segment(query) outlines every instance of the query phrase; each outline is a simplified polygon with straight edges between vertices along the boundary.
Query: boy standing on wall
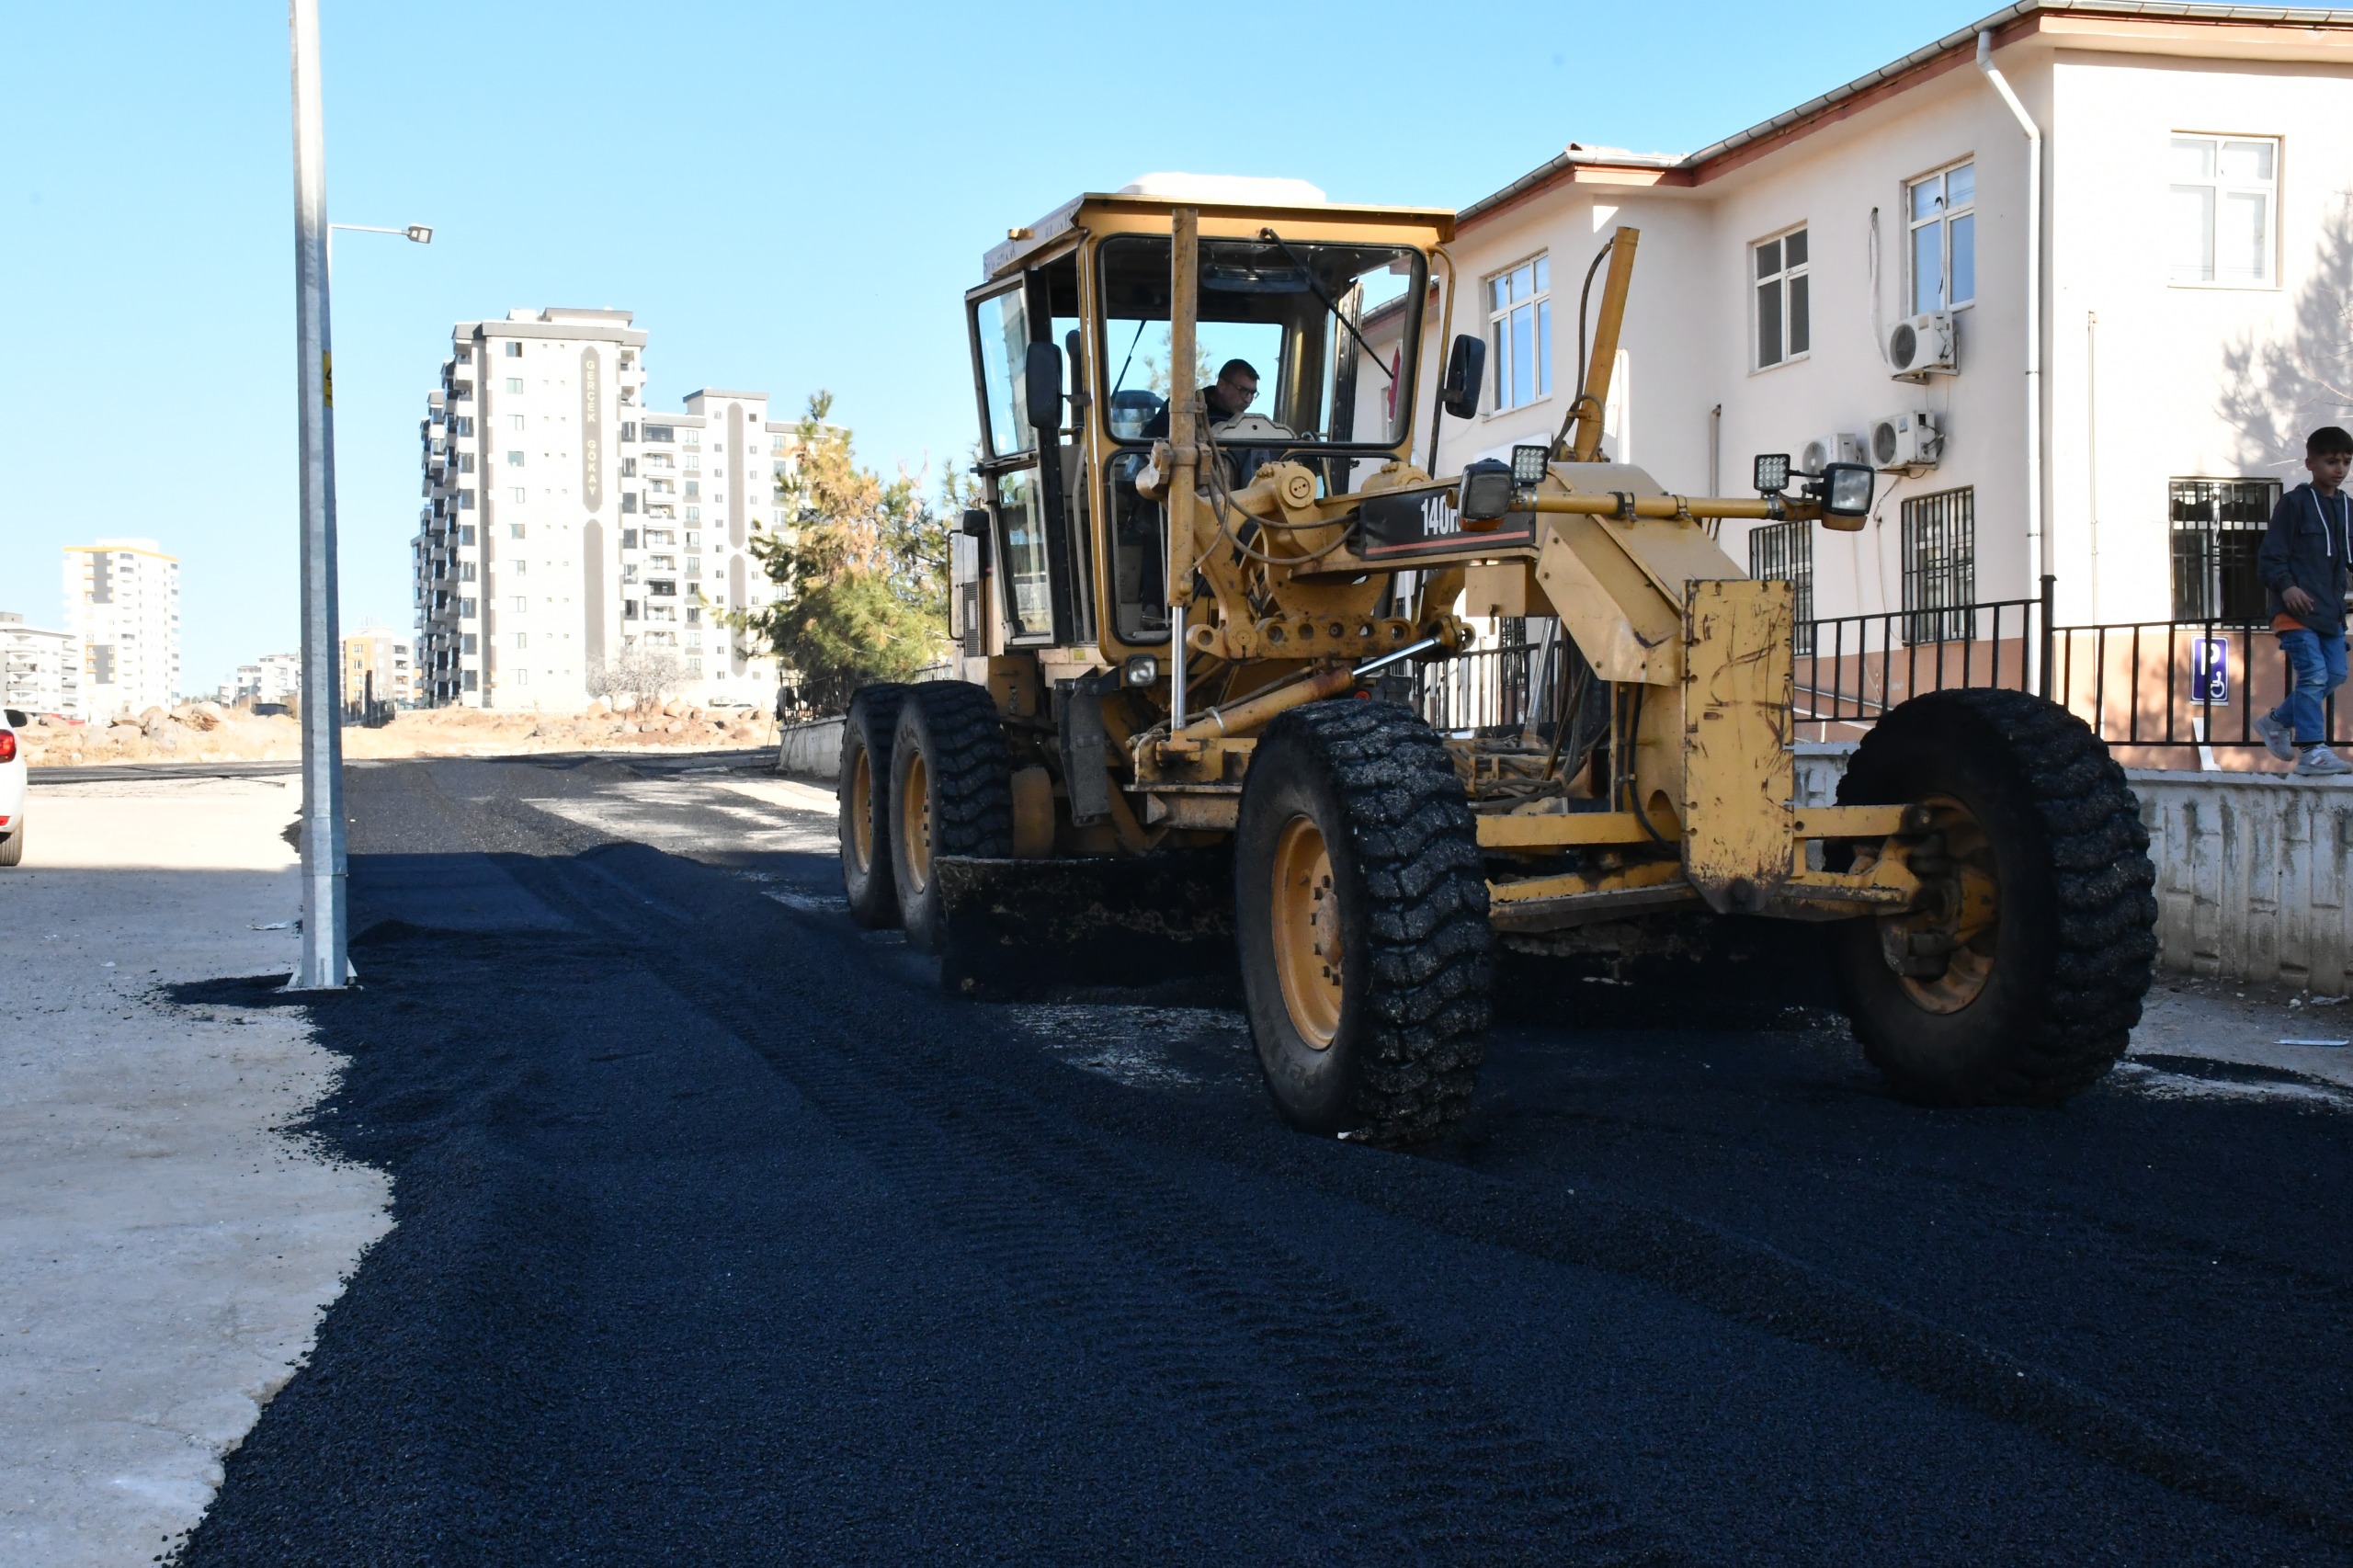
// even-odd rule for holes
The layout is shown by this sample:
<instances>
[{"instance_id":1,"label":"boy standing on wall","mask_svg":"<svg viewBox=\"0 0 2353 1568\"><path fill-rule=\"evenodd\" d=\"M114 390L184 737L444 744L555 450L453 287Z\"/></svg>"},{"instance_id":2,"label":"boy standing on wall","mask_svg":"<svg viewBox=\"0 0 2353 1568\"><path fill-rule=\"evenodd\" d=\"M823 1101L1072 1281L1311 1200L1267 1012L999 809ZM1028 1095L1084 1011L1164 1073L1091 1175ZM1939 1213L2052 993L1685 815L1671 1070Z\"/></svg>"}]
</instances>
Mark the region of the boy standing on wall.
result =
<instances>
[{"instance_id":1,"label":"boy standing on wall","mask_svg":"<svg viewBox=\"0 0 2353 1568\"><path fill-rule=\"evenodd\" d=\"M2275 509L2257 556L2257 570L2268 589L2273 626L2294 675L2292 687L2282 704L2256 722L2255 730L2272 756L2283 761L2294 758L2296 775L2336 775L2353 772L2353 767L2327 746L2324 702L2347 677L2345 598L2353 551L2353 506L2342 488L2353 463L2353 436L2336 426L2324 426L2309 436L2305 463L2312 480L2287 492Z\"/></svg>"}]
</instances>

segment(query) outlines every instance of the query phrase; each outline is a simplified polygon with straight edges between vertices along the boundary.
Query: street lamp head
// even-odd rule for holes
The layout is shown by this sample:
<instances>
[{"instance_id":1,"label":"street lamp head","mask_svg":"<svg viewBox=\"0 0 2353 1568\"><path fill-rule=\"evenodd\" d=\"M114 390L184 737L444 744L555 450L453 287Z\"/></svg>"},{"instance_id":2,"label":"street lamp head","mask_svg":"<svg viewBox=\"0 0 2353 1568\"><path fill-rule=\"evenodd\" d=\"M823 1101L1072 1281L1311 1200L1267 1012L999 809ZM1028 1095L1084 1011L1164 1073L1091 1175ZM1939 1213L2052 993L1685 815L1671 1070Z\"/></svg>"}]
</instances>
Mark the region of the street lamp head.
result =
<instances>
[{"instance_id":1,"label":"street lamp head","mask_svg":"<svg viewBox=\"0 0 2353 1568\"><path fill-rule=\"evenodd\" d=\"M404 231L406 237L413 242L422 244L430 244L434 231L430 225L414 224L407 225Z\"/></svg>"}]
</instances>

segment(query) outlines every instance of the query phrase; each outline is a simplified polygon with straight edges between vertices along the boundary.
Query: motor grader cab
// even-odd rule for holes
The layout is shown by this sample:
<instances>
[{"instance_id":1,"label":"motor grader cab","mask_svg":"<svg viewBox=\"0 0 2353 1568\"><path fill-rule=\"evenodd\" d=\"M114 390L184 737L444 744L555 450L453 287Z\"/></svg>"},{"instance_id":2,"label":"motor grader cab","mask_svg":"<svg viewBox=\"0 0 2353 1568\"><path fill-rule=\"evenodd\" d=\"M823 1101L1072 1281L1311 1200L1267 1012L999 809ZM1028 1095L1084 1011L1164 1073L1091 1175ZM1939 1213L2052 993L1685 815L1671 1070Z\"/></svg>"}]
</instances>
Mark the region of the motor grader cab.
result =
<instances>
[{"instance_id":1,"label":"motor grader cab","mask_svg":"<svg viewBox=\"0 0 2353 1568\"><path fill-rule=\"evenodd\" d=\"M1145 905L1138 929L1202 928L1164 867L1229 864L1231 906L1209 924L1233 949L1265 1079L1282 1113L1302 1128L1399 1142L1430 1136L1463 1113L1484 1048L1498 942L1541 947L1582 927L1689 914L1816 924L1831 948L1856 1035L1900 1095L1933 1104L2054 1103L2098 1078L2121 1053L2151 975L2154 900L2136 802L2097 737L2054 704L2018 691L1940 691L1895 707L1859 747L1834 807L1794 803L1792 599L1787 583L1751 580L1715 540L1726 517L1859 526L1872 501L1869 468L1796 477L1761 459L1753 497L1673 495L1636 467L1601 460L1601 420L1638 235L1614 236L1581 387L1558 438L1434 478L1439 422L1478 414L1483 343L1456 336L1433 379L1418 357L1457 314L1447 211L1154 196L1085 195L990 253L984 282L968 294L986 506L968 515L956 585L967 680L864 688L845 722L840 793L843 877L855 918L890 926L966 977L1017 957L1033 964L1100 907L1056 876L1079 866L1128 874ZM1439 733L1393 699L1399 676L1472 646L1458 605L1473 573L1486 602L1556 620L1566 681L1516 733ZM1257 401L1212 423L1199 391L1233 358L1257 370Z\"/></svg>"}]
</instances>

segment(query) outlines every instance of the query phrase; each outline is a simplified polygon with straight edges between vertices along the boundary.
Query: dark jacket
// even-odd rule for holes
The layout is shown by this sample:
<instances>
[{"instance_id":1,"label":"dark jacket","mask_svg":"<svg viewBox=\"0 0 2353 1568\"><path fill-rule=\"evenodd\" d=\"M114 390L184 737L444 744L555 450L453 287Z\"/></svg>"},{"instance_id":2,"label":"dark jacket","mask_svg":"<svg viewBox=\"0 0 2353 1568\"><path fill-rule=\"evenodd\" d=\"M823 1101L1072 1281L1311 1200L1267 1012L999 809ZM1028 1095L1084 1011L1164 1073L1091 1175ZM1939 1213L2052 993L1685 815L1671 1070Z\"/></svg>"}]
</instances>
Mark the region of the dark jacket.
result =
<instances>
[{"instance_id":1,"label":"dark jacket","mask_svg":"<svg viewBox=\"0 0 2353 1568\"><path fill-rule=\"evenodd\" d=\"M2353 506L2343 491L2324 498L2307 483L2286 492L2274 511L2257 555L2257 571L2268 590L2268 610L2274 618L2286 613L2318 633L2341 636L2346 629L2345 603L2349 562L2353 562ZM2314 600L2313 610L2302 614L2286 608L2281 593L2290 586L2302 587Z\"/></svg>"}]
</instances>

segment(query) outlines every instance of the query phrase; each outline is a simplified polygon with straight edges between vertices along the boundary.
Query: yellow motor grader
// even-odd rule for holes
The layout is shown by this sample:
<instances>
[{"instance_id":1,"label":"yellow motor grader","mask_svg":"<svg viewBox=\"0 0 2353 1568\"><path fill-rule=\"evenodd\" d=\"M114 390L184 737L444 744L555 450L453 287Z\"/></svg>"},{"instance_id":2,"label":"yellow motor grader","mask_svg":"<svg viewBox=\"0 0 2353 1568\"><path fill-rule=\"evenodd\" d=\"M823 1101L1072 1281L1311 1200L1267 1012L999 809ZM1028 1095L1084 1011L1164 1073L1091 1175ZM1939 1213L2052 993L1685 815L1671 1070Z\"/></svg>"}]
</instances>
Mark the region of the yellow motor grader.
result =
<instances>
[{"instance_id":1,"label":"yellow motor grader","mask_svg":"<svg viewBox=\"0 0 2353 1568\"><path fill-rule=\"evenodd\" d=\"M1292 199L1226 200L1137 189L1078 198L995 249L968 300L987 506L966 515L956 592L967 679L863 688L846 720L840 775L841 869L853 917L940 954L951 978L1045 953L1102 912L1073 869L1127 870L1128 914L1110 929L1231 942L1265 1079L1282 1114L1302 1129L1397 1143L1430 1137L1464 1113L1483 1053L1500 942L1541 947L1582 927L1693 915L1819 924L1856 1036L1899 1095L1926 1104L2055 1103L2101 1077L2123 1051L2152 973L2155 903L2136 801L2099 739L2057 705L2019 690L1940 690L1887 711L1856 751L1835 807L1794 803L1792 593L1786 582L1751 580L1715 540L1727 517L1863 526L1876 476L1860 465L1792 476L1786 459L1760 458L1752 497L1669 494L1637 467L1601 460L1603 415L1638 235L1616 232L1575 397L1558 437L1435 478L1439 422L1478 415L1484 342L1456 336L1426 404L1416 397L1427 308L1454 319L1451 213ZM1561 678L1516 733L1440 734L1393 696L1404 673L1467 652L1466 584L1475 604L1556 620ZM1227 863L1231 909L1203 910L1165 869Z\"/></svg>"}]
</instances>

